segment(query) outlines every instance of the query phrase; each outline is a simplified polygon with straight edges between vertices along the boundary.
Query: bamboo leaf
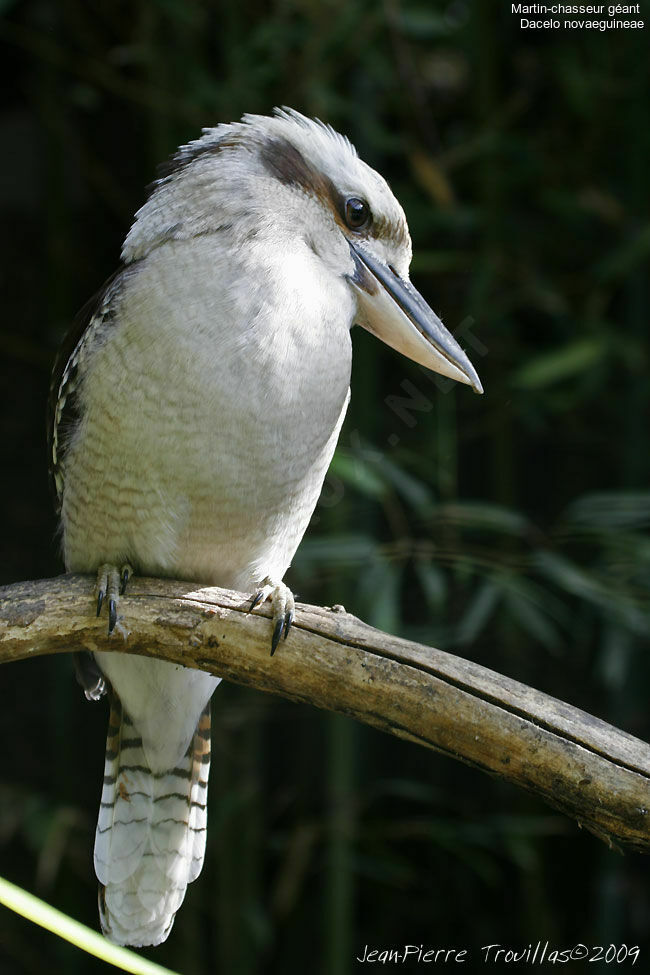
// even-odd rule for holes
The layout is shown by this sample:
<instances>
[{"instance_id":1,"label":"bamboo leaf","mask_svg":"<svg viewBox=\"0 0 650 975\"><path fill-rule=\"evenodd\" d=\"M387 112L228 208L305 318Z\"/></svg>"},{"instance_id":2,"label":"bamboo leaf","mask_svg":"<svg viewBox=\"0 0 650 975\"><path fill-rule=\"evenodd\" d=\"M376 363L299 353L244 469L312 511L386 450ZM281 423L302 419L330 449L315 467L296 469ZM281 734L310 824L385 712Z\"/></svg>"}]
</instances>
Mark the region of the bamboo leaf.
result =
<instances>
[{"instance_id":1,"label":"bamboo leaf","mask_svg":"<svg viewBox=\"0 0 650 975\"><path fill-rule=\"evenodd\" d=\"M608 353L608 341L600 338L588 338L572 342L545 353L532 357L513 375L512 384L526 390L540 389L587 372L606 357Z\"/></svg>"},{"instance_id":2,"label":"bamboo leaf","mask_svg":"<svg viewBox=\"0 0 650 975\"><path fill-rule=\"evenodd\" d=\"M553 552L539 551L532 556L532 562L540 572L567 592L588 602L602 612L610 615L632 631L646 637L650 626L650 613L639 609L614 586L601 580L597 576L572 562L565 557Z\"/></svg>"},{"instance_id":3,"label":"bamboo leaf","mask_svg":"<svg viewBox=\"0 0 650 975\"><path fill-rule=\"evenodd\" d=\"M365 597L366 613L371 624L379 629L394 631L399 630L400 611L399 606L399 586L401 579L401 572L397 564L389 562L385 559L376 559L363 573L360 581L359 588L361 596Z\"/></svg>"},{"instance_id":4,"label":"bamboo leaf","mask_svg":"<svg viewBox=\"0 0 650 975\"><path fill-rule=\"evenodd\" d=\"M444 603L447 592L447 585L445 576L441 569L430 561L422 559L417 559L414 564L414 568L428 604L435 611L440 610Z\"/></svg>"},{"instance_id":5,"label":"bamboo leaf","mask_svg":"<svg viewBox=\"0 0 650 975\"><path fill-rule=\"evenodd\" d=\"M385 479L413 509L420 512L432 508L434 501L433 493L428 485L423 481L417 478L392 461L385 454L380 454L375 461L375 467Z\"/></svg>"},{"instance_id":6,"label":"bamboo leaf","mask_svg":"<svg viewBox=\"0 0 650 975\"><path fill-rule=\"evenodd\" d=\"M305 538L294 558L294 565L313 562L319 564L363 564L377 559L379 546L371 537L360 534L348 533L350 534L329 535L322 537L314 536Z\"/></svg>"},{"instance_id":7,"label":"bamboo leaf","mask_svg":"<svg viewBox=\"0 0 650 975\"><path fill-rule=\"evenodd\" d=\"M387 489L386 485L373 469L366 459L357 454L351 455L336 451L330 467L330 472L339 477L348 485L367 497L380 500L386 493Z\"/></svg>"},{"instance_id":8,"label":"bamboo leaf","mask_svg":"<svg viewBox=\"0 0 650 975\"><path fill-rule=\"evenodd\" d=\"M555 653L562 642L556 629L546 615L542 613L530 599L515 591L511 591L507 594L505 602L511 614L519 623L525 632L542 644L548 650Z\"/></svg>"},{"instance_id":9,"label":"bamboo leaf","mask_svg":"<svg viewBox=\"0 0 650 975\"><path fill-rule=\"evenodd\" d=\"M456 633L456 640L461 644L470 644L476 639L487 623L497 605L500 595L499 590L492 580L486 580L479 588L474 598L464 613Z\"/></svg>"},{"instance_id":10,"label":"bamboo leaf","mask_svg":"<svg viewBox=\"0 0 650 975\"><path fill-rule=\"evenodd\" d=\"M650 257L650 225L646 225L635 235L630 238L626 236L620 246L616 249L595 268L595 274L603 280L616 279L629 274Z\"/></svg>"},{"instance_id":11,"label":"bamboo leaf","mask_svg":"<svg viewBox=\"0 0 650 975\"><path fill-rule=\"evenodd\" d=\"M436 508L436 521L441 522L447 522L469 529L481 531L487 531L515 536L527 535L531 528L530 522L524 515L511 509L494 504L468 501L442 505Z\"/></svg>"},{"instance_id":12,"label":"bamboo leaf","mask_svg":"<svg viewBox=\"0 0 650 975\"><path fill-rule=\"evenodd\" d=\"M583 496L570 504L565 513L565 520L595 531L630 529L642 530L650 527L650 492L601 492Z\"/></svg>"}]
</instances>

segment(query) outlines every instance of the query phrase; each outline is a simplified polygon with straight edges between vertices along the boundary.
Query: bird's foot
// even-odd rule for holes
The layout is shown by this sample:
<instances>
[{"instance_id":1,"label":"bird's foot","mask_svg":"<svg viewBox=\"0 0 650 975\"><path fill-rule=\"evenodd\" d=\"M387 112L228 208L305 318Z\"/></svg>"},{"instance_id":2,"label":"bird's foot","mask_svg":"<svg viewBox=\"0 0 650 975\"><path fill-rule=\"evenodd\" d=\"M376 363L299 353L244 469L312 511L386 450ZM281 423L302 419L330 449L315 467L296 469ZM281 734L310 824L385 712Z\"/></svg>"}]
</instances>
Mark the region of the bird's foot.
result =
<instances>
[{"instance_id":1,"label":"bird's foot","mask_svg":"<svg viewBox=\"0 0 650 975\"><path fill-rule=\"evenodd\" d=\"M273 611L273 633L271 643L271 656L274 654L281 639L287 637L295 616L295 604L294 597L291 591L283 582L267 577L262 583L261 587L252 599L250 604L249 613L268 598L271 599Z\"/></svg>"},{"instance_id":2,"label":"bird's foot","mask_svg":"<svg viewBox=\"0 0 650 975\"><path fill-rule=\"evenodd\" d=\"M83 689L86 697L90 701L98 701L106 694L108 689L107 682L92 654L86 651L78 651L73 653L73 662L76 678Z\"/></svg>"},{"instance_id":3,"label":"bird's foot","mask_svg":"<svg viewBox=\"0 0 650 975\"><path fill-rule=\"evenodd\" d=\"M99 567L97 575L96 587L97 603L97 616L100 615L104 601L108 601L108 612L109 618L108 633L109 637L115 628L117 621L117 611L119 603L119 596L125 593L128 581L133 574L133 568L127 562L118 569L114 564L106 563Z\"/></svg>"}]
</instances>

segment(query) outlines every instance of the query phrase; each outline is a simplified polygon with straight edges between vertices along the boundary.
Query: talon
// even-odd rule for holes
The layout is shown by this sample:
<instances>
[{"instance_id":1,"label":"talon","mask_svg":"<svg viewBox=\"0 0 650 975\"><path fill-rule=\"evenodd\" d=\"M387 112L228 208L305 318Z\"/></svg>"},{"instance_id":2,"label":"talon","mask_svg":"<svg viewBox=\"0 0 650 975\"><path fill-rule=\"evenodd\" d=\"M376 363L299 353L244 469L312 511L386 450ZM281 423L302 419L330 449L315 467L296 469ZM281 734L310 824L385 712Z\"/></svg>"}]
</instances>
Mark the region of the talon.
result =
<instances>
[{"instance_id":1,"label":"talon","mask_svg":"<svg viewBox=\"0 0 650 975\"><path fill-rule=\"evenodd\" d=\"M124 562L120 568L111 563L104 563L98 568L96 585L97 599L97 616L100 615L104 603L108 602L108 636L112 634L118 622L118 610L120 597L125 591L128 583L133 574L133 568L128 562Z\"/></svg>"},{"instance_id":2,"label":"talon","mask_svg":"<svg viewBox=\"0 0 650 975\"><path fill-rule=\"evenodd\" d=\"M285 625L285 618L280 618L275 625L271 643L271 651L270 655L273 656L282 637L283 630Z\"/></svg>"},{"instance_id":3,"label":"talon","mask_svg":"<svg viewBox=\"0 0 650 975\"><path fill-rule=\"evenodd\" d=\"M75 674L77 681L83 689L86 699L90 701L98 701L107 691L106 681L91 653L85 651L72 653Z\"/></svg>"},{"instance_id":4,"label":"talon","mask_svg":"<svg viewBox=\"0 0 650 975\"><path fill-rule=\"evenodd\" d=\"M107 692L106 683L103 678L98 680L96 684L92 688L86 689L84 691L85 696L88 701L99 701Z\"/></svg>"},{"instance_id":5,"label":"talon","mask_svg":"<svg viewBox=\"0 0 650 975\"><path fill-rule=\"evenodd\" d=\"M286 640L295 617L293 610L288 610L284 618L284 631L283 636L284 640Z\"/></svg>"},{"instance_id":6,"label":"talon","mask_svg":"<svg viewBox=\"0 0 650 975\"><path fill-rule=\"evenodd\" d=\"M131 575L131 569L129 565L123 565L121 573L121 577L120 594L122 595L126 592L126 588Z\"/></svg>"},{"instance_id":7,"label":"talon","mask_svg":"<svg viewBox=\"0 0 650 975\"><path fill-rule=\"evenodd\" d=\"M271 644L271 657L274 654L282 638L286 639L294 619L295 604L293 595L285 584L272 577L268 577L261 582L261 586L251 601L249 612L269 597L271 599L273 610L272 620L273 624L273 630Z\"/></svg>"},{"instance_id":8,"label":"talon","mask_svg":"<svg viewBox=\"0 0 650 975\"><path fill-rule=\"evenodd\" d=\"M111 635L115 627L117 620L117 607L115 598L109 601L109 618L108 635Z\"/></svg>"}]
</instances>

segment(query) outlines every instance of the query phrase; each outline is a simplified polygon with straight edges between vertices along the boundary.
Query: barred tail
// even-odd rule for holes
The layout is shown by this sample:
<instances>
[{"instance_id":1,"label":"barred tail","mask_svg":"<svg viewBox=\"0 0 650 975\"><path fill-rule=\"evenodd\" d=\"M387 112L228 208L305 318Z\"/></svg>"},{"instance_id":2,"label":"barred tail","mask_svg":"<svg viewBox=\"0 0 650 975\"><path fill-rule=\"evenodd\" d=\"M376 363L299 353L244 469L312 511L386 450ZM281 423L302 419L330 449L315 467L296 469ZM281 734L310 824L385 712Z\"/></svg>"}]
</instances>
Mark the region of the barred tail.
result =
<instances>
[{"instance_id":1,"label":"barred tail","mask_svg":"<svg viewBox=\"0 0 650 975\"><path fill-rule=\"evenodd\" d=\"M154 773L149 768L141 739L115 693L112 700L106 748L104 782L95 842L95 869L100 882L99 903L102 930L109 939L119 944L142 946L159 944L167 938L188 884L199 876L205 852L207 788L210 758L210 716L209 703L203 711L193 738L183 758L176 767L166 772Z\"/></svg>"}]
</instances>

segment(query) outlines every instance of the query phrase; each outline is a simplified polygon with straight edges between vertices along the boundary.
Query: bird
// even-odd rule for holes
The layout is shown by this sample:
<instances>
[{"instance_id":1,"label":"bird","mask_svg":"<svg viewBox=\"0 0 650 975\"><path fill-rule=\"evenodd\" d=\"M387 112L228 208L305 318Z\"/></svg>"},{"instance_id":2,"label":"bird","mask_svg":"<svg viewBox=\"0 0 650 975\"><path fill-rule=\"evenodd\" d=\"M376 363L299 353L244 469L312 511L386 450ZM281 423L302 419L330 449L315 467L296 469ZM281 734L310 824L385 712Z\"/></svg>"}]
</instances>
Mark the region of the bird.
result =
<instances>
[{"instance_id":1,"label":"bird","mask_svg":"<svg viewBox=\"0 0 650 975\"><path fill-rule=\"evenodd\" d=\"M289 636L295 612L294 596L282 579L309 523L337 442L350 397L351 329L356 323L422 366L482 392L479 378L464 351L408 279L412 250L405 213L382 176L361 160L350 141L327 124L287 108L203 129L200 137L180 147L160 170L123 243L120 267L82 313L62 345L53 372L49 410L49 458L66 570L96 576L97 616L107 607L109 635L121 632L120 597L133 573L194 581L250 593L252 610L269 598L272 604L271 653ZM103 786L94 850L102 932L116 944L154 946L166 940L189 883L199 875L205 854L207 793L210 752L210 701L220 678L159 660L120 653L77 653L77 674L90 700L109 692L110 704Z\"/></svg>"}]
</instances>

